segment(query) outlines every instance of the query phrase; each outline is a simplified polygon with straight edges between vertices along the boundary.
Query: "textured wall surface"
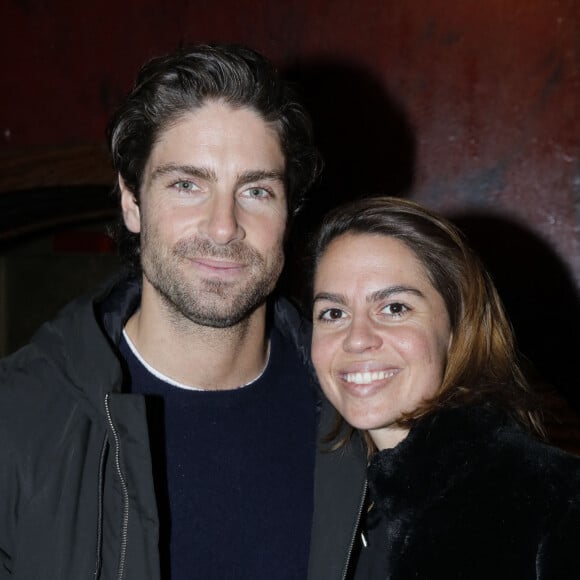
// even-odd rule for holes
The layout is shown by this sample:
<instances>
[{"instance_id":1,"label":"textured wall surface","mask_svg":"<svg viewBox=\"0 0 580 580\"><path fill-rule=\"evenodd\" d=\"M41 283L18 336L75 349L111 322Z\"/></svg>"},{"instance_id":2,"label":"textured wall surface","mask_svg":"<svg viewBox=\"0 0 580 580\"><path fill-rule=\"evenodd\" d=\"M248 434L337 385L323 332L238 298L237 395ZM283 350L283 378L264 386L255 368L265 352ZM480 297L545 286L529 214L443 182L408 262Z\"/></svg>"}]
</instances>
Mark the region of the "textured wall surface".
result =
<instances>
[{"instance_id":1,"label":"textured wall surface","mask_svg":"<svg viewBox=\"0 0 580 580\"><path fill-rule=\"evenodd\" d=\"M577 233L580 190L580 143L579 136L580 84L580 4L574 0L484 0L474 3L457 0L424 0L420 2L327 0L287 0L282 2L154 0L85 2L74 5L62 0L3 0L0 45L4 59L0 96L1 148L101 143L106 120L119 97L129 88L135 69L144 59L184 42L222 40L246 42L268 53L280 66L291 65L307 76L326 92L334 119L325 119L334 144L345 122L347 139L338 140L342 163L354 156L355 168L368 175L348 176L357 184L393 191L392 177L384 168L380 155L402 157L390 133L394 109L400 106L414 138L414 197L448 212L474 211L509 217L546 241L565 262L580 283L580 262ZM321 81L330 78L332 91ZM364 154L374 162L366 167Z\"/></svg>"},{"instance_id":2,"label":"textured wall surface","mask_svg":"<svg viewBox=\"0 0 580 580\"><path fill-rule=\"evenodd\" d=\"M580 3L575 0L423 0L405 3L398 0L296 0L273 1L225 0L147 0L70 2L62 0L3 0L0 45L4 58L0 95L0 152L38 147L101 144L107 119L119 97L128 90L137 66L145 59L183 43L203 41L240 41L262 50L304 86L304 94L315 117L319 141L327 159L327 169L310 216L340 198L353 194L381 191L410 196L457 219L488 262L509 306L525 351L550 375L550 379L562 384L578 374L572 371L578 347L577 315L580 262L578 234L580 206Z\"/></svg>"}]
</instances>

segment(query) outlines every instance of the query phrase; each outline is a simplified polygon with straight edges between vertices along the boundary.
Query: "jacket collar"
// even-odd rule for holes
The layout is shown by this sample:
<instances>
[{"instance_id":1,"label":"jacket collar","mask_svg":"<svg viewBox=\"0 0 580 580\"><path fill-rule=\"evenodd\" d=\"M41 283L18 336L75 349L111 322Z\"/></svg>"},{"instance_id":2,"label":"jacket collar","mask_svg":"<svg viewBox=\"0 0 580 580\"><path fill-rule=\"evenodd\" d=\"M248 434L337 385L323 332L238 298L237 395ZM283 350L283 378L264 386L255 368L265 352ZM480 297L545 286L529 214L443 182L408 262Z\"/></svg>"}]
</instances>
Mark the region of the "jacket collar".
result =
<instances>
[{"instance_id":1,"label":"jacket collar","mask_svg":"<svg viewBox=\"0 0 580 580\"><path fill-rule=\"evenodd\" d=\"M314 512L311 543L311 552L308 578L314 580L341 580L346 577L346 571L358 528L365 499L366 483L366 449L358 432L354 432L348 444L335 451L330 450L331 443L320 443L315 472ZM327 400L323 397L319 433L322 438L332 430L336 417L336 412Z\"/></svg>"},{"instance_id":2,"label":"jacket collar","mask_svg":"<svg viewBox=\"0 0 580 580\"><path fill-rule=\"evenodd\" d=\"M118 346L124 325L140 303L141 287L140 280L122 272L89 294L78 298L63 308L54 320L43 325L32 339L37 348L46 353L48 358L66 378L65 382L93 406L102 410L105 394L112 392L122 392L123 376ZM309 359L311 329L309 323L287 299L279 298L272 300L269 311L273 317L272 322L295 346L303 362L309 369L314 383L314 374Z\"/></svg>"},{"instance_id":3,"label":"jacket collar","mask_svg":"<svg viewBox=\"0 0 580 580\"><path fill-rule=\"evenodd\" d=\"M503 445L512 438L521 436L524 432L506 412L489 404L478 404L441 410L417 422L403 441L393 448L377 452L371 460L368 471L370 496L383 511L392 508L391 503L396 500L398 509L412 511L426 505L460 483L489 458L491 462Z\"/></svg>"}]
</instances>

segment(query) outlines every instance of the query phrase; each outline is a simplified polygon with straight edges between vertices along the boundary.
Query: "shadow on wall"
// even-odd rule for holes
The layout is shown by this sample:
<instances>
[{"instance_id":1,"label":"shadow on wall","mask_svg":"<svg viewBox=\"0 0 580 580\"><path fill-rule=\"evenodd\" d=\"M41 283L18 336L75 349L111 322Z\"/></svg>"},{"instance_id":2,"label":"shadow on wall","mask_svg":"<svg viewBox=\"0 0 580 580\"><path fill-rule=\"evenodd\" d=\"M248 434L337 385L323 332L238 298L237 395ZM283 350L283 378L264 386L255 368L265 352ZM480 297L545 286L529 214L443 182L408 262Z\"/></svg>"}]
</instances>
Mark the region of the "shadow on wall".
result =
<instances>
[{"instance_id":1,"label":"shadow on wall","mask_svg":"<svg viewBox=\"0 0 580 580\"><path fill-rule=\"evenodd\" d=\"M580 384L578 380L578 358L580 351L580 299L570 272L551 248L531 231L516 223L501 217L476 214L455 215L453 220L467 236L471 245L481 258L492 276L512 322L520 351L533 364L537 381L554 388L575 410L580 412Z\"/></svg>"},{"instance_id":2,"label":"shadow on wall","mask_svg":"<svg viewBox=\"0 0 580 580\"><path fill-rule=\"evenodd\" d=\"M324 171L319 181L310 194L307 203L295 221L288 247L289 260L286 269L285 288L304 305L307 297L304 255L306 250L309 236L316 228L327 211L340 204L364 195L377 194L403 196L408 194L413 184L416 150L414 133L403 107L385 91L380 82L369 73L353 65L333 60L296 62L282 71L284 77L296 84L303 102L313 119L316 142L324 159Z\"/></svg>"},{"instance_id":3,"label":"shadow on wall","mask_svg":"<svg viewBox=\"0 0 580 580\"><path fill-rule=\"evenodd\" d=\"M309 196L309 200L295 222L288 246L288 262L282 288L307 308L309 298L307 249L310 236L328 210L344 202L366 195L379 194L406 197L413 187L416 158L416 142L414 132L404 108L386 92L380 82L369 73L351 64L333 60L296 62L282 72L286 78L296 83L306 107L313 118L316 141L324 158L325 166L321 179ZM521 352L533 363L538 381L552 385L574 409L580 412L580 388L574 363L579 351L579 299L572 277L553 250L530 231L512 221L497 216L466 214L455 216L454 221L465 233L492 275L512 321Z\"/></svg>"}]
</instances>

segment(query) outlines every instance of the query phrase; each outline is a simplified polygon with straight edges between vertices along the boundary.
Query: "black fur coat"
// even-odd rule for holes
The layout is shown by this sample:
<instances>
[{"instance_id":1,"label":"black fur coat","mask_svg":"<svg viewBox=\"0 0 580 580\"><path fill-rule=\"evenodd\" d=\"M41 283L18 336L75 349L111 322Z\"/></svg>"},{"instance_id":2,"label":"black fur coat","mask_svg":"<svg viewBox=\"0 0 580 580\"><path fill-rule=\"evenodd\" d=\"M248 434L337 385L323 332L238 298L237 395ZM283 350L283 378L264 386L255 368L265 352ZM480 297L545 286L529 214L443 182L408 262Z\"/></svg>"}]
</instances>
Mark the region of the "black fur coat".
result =
<instances>
[{"instance_id":1,"label":"black fur coat","mask_svg":"<svg viewBox=\"0 0 580 580\"><path fill-rule=\"evenodd\" d=\"M483 406L447 410L422 421L412 428L407 438L393 449L377 452L368 469L370 510L364 519L362 531L367 545L355 560L357 580L463 579L467 580L580 579L580 459L537 441L517 426L509 417Z\"/></svg>"}]
</instances>

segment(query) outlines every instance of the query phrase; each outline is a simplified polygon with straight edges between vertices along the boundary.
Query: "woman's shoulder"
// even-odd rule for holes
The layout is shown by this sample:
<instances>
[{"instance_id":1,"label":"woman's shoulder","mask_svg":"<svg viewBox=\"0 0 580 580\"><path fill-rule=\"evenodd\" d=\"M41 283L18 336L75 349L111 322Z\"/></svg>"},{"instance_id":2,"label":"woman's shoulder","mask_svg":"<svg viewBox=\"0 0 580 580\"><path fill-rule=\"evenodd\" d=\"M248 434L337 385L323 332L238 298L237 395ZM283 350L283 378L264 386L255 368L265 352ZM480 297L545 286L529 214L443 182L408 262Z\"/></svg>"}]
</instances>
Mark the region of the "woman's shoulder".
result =
<instances>
[{"instance_id":1,"label":"woman's shoulder","mask_svg":"<svg viewBox=\"0 0 580 580\"><path fill-rule=\"evenodd\" d=\"M548 444L521 427L507 412L489 405L472 405L441 410L421 420L412 427L406 439L395 448L377 453L371 462L368 476L406 488L416 488L415 482L422 481L421 489L428 482L434 489L448 489L495 490L502 496L518 495L523 491L531 497L549 496L555 501L565 501L572 497L580 499L580 458Z\"/></svg>"},{"instance_id":2,"label":"woman's shoulder","mask_svg":"<svg viewBox=\"0 0 580 580\"><path fill-rule=\"evenodd\" d=\"M457 451L464 450L477 451L481 462L492 457L499 463L507 461L513 462L513 466L522 469L539 469L544 470L550 467L567 470L580 476L580 458L556 447L525 428L507 411L493 405L483 405L479 404L441 410L425 420L423 425L419 425L416 434L429 445L443 445Z\"/></svg>"},{"instance_id":3,"label":"woman's shoulder","mask_svg":"<svg viewBox=\"0 0 580 580\"><path fill-rule=\"evenodd\" d=\"M545 538L559 538L572 533L576 542L580 528L580 459L535 438L504 412L488 407L470 407L444 410L420 421L411 430L407 438L395 448L378 452L372 459L368 470L369 494L378 515L387 514L393 526L409 523L418 535L427 535L428 539L449 537L469 543L473 536L494 538L492 542L499 545L513 541L514 534L520 534L534 550ZM443 518L432 515L445 514Z\"/></svg>"}]
</instances>

